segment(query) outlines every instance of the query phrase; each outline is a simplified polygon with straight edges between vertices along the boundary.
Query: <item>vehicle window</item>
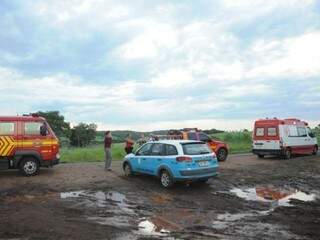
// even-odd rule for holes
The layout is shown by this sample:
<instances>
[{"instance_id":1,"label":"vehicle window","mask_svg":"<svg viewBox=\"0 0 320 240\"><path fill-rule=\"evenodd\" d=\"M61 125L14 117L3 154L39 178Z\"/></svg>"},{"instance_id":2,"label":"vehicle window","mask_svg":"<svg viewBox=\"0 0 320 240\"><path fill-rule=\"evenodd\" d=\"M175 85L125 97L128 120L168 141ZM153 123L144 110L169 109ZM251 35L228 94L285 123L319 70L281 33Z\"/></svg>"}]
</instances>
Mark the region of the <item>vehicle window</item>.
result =
<instances>
[{"instance_id":1,"label":"vehicle window","mask_svg":"<svg viewBox=\"0 0 320 240\"><path fill-rule=\"evenodd\" d=\"M153 146L151 150L151 155L154 156L160 156L165 155L164 151L163 144L157 143L158 144L153 144Z\"/></svg>"},{"instance_id":2,"label":"vehicle window","mask_svg":"<svg viewBox=\"0 0 320 240\"><path fill-rule=\"evenodd\" d=\"M264 128L260 127L256 128L256 136L264 136Z\"/></svg>"},{"instance_id":3,"label":"vehicle window","mask_svg":"<svg viewBox=\"0 0 320 240\"><path fill-rule=\"evenodd\" d=\"M40 128L40 132L41 136L45 136L49 135L48 127L47 127L46 123L42 123Z\"/></svg>"},{"instance_id":4,"label":"vehicle window","mask_svg":"<svg viewBox=\"0 0 320 240\"><path fill-rule=\"evenodd\" d=\"M298 130L296 126L289 126L289 137L298 137L299 135L298 134Z\"/></svg>"},{"instance_id":5,"label":"vehicle window","mask_svg":"<svg viewBox=\"0 0 320 240\"><path fill-rule=\"evenodd\" d=\"M23 125L25 125L24 130L25 130L25 134L28 135L40 135L40 131L42 124L43 123L37 122L27 122Z\"/></svg>"},{"instance_id":6,"label":"vehicle window","mask_svg":"<svg viewBox=\"0 0 320 240\"><path fill-rule=\"evenodd\" d=\"M166 147L166 155L172 156L173 155L178 155L178 152L175 146L171 145L165 145Z\"/></svg>"},{"instance_id":7,"label":"vehicle window","mask_svg":"<svg viewBox=\"0 0 320 240\"><path fill-rule=\"evenodd\" d=\"M297 128L299 137L306 137L307 136L307 132L305 127L299 127Z\"/></svg>"},{"instance_id":8,"label":"vehicle window","mask_svg":"<svg viewBox=\"0 0 320 240\"><path fill-rule=\"evenodd\" d=\"M207 154L212 152L210 148L209 148L207 144L203 143L189 143L187 144L182 144L184 154L189 155L196 155Z\"/></svg>"},{"instance_id":9,"label":"vehicle window","mask_svg":"<svg viewBox=\"0 0 320 240\"><path fill-rule=\"evenodd\" d=\"M201 141L208 142L210 139L211 138L207 135L203 133L199 133L200 142Z\"/></svg>"},{"instance_id":10,"label":"vehicle window","mask_svg":"<svg viewBox=\"0 0 320 240\"><path fill-rule=\"evenodd\" d=\"M150 151L152 144L151 143L143 145L137 153L136 155L149 155L150 153Z\"/></svg>"},{"instance_id":11,"label":"vehicle window","mask_svg":"<svg viewBox=\"0 0 320 240\"><path fill-rule=\"evenodd\" d=\"M0 135L13 135L14 133L15 123L9 122L1 122L0 125Z\"/></svg>"},{"instance_id":12,"label":"vehicle window","mask_svg":"<svg viewBox=\"0 0 320 240\"><path fill-rule=\"evenodd\" d=\"M275 127L268 127L268 133L267 131L268 136L277 136L277 128Z\"/></svg>"},{"instance_id":13,"label":"vehicle window","mask_svg":"<svg viewBox=\"0 0 320 240\"><path fill-rule=\"evenodd\" d=\"M189 133L188 134L188 139L191 140L197 140L197 134L195 132L191 132Z\"/></svg>"},{"instance_id":14,"label":"vehicle window","mask_svg":"<svg viewBox=\"0 0 320 240\"><path fill-rule=\"evenodd\" d=\"M315 138L315 135L309 127L308 126L307 131L308 135L312 138Z\"/></svg>"}]
</instances>

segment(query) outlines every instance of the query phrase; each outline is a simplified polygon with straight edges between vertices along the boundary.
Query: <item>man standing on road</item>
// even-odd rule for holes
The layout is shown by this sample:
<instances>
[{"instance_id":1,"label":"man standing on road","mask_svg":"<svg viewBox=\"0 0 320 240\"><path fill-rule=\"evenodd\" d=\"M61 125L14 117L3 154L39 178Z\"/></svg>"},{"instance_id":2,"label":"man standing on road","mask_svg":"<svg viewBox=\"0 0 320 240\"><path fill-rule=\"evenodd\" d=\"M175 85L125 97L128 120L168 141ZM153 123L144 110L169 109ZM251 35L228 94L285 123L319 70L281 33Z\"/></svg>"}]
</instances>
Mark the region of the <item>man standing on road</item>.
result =
<instances>
[{"instance_id":1,"label":"man standing on road","mask_svg":"<svg viewBox=\"0 0 320 240\"><path fill-rule=\"evenodd\" d=\"M112 152L111 151L112 140L112 136L110 131L106 131L104 140L105 156L105 169L109 171L111 171Z\"/></svg>"}]
</instances>

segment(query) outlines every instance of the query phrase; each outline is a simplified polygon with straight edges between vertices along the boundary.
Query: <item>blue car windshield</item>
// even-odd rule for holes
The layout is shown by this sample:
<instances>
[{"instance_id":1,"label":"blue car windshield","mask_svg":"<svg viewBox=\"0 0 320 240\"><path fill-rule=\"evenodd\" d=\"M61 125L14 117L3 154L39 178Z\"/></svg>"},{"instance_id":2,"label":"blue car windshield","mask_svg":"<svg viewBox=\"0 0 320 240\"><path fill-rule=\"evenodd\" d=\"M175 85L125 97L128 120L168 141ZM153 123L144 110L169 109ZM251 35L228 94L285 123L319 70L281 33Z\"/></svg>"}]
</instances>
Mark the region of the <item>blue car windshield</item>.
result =
<instances>
[{"instance_id":1,"label":"blue car windshield","mask_svg":"<svg viewBox=\"0 0 320 240\"><path fill-rule=\"evenodd\" d=\"M187 144L182 144L184 154L189 155L196 155L207 154L212 153L211 149L209 148L207 144L203 143L185 143Z\"/></svg>"}]
</instances>

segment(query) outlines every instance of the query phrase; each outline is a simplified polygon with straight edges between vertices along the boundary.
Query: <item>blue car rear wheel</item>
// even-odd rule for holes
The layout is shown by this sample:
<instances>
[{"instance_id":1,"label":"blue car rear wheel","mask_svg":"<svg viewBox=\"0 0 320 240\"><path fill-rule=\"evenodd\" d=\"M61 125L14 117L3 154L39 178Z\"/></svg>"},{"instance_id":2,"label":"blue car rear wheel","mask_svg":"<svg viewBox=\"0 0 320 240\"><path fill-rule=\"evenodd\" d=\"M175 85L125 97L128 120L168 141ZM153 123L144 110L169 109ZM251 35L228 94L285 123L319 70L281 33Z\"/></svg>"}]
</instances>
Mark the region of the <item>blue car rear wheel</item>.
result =
<instances>
[{"instance_id":1,"label":"blue car rear wheel","mask_svg":"<svg viewBox=\"0 0 320 240\"><path fill-rule=\"evenodd\" d=\"M162 186L166 188L168 188L172 186L174 182L171 175L170 174L167 170L162 170L160 176L160 181Z\"/></svg>"}]
</instances>

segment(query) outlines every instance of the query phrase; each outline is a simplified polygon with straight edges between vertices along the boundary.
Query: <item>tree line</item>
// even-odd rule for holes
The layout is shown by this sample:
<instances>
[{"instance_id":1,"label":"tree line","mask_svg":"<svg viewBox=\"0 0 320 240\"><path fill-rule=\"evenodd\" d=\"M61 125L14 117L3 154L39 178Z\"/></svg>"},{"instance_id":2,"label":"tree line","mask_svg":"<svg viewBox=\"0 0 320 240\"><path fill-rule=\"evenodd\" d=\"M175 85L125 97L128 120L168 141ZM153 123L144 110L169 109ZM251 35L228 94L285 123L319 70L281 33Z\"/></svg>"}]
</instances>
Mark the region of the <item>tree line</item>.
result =
<instances>
[{"instance_id":1,"label":"tree line","mask_svg":"<svg viewBox=\"0 0 320 240\"><path fill-rule=\"evenodd\" d=\"M38 114L46 119L55 133L58 137L63 145L69 145L79 147L85 147L94 142L97 136L99 143L103 142L104 132L97 132L97 125L93 123L80 123L77 125L71 127L70 123L65 121L64 115L61 115L59 111L48 111L44 112L40 111L36 113ZM159 135L163 135L167 134L168 130L163 130L159 131L147 132L123 131L114 131L114 142L123 142L129 132L131 134L133 139L136 140L140 138L142 133L146 136L148 136L151 134ZM226 141L236 139L241 142L246 141L251 141L251 132L246 129L242 131L237 133L227 132L222 140ZM203 130L206 134L212 135L217 134L225 132L214 128L209 130ZM313 129L320 142L320 124Z\"/></svg>"},{"instance_id":2,"label":"tree line","mask_svg":"<svg viewBox=\"0 0 320 240\"><path fill-rule=\"evenodd\" d=\"M80 123L77 125L71 127L70 123L65 121L65 116L61 115L59 111L48 111L44 112L40 111L36 113L40 116L45 118L50 125L53 130L62 143L65 144L77 147L83 147L87 146L95 139L97 131L97 125L93 123L88 124L86 123Z\"/></svg>"}]
</instances>

